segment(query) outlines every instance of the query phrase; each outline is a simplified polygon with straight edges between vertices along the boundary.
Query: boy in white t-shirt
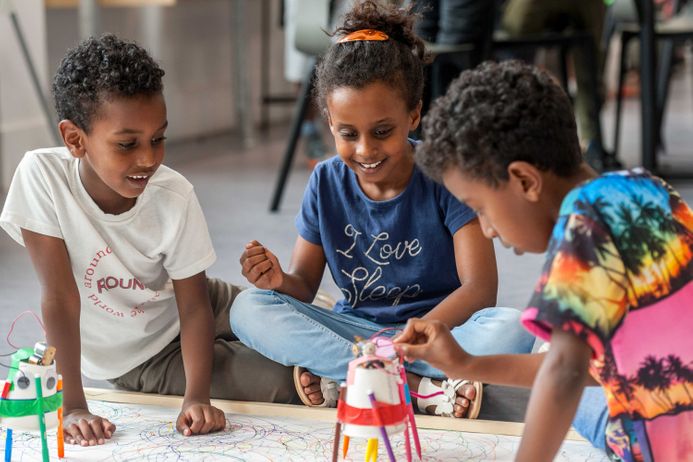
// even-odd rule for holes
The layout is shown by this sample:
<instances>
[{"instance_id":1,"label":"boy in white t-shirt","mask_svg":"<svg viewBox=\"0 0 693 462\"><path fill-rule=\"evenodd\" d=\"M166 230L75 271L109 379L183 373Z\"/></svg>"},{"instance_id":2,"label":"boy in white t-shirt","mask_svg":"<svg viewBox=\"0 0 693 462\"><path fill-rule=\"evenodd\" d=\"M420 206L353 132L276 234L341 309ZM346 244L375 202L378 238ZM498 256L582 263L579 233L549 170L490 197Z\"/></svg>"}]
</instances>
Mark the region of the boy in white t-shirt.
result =
<instances>
[{"instance_id":1,"label":"boy in white t-shirt","mask_svg":"<svg viewBox=\"0 0 693 462\"><path fill-rule=\"evenodd\" d=\"M224 413L210 404L210 395L219 398L296 403L291 370L271 361L242 345L229 331L229 308L239 289L221 281L207 279L204 272L216 259L204 217L191 184L176 172L162 165L167 115L162 90L163 70L137 44L125 42L110 34L85 41L67 53L59 67L53 83L60 132L66 147L28 151L16 171L0 219L0 225L28 250L42 288L42 308L48 342L57 348L58 368L64 379L64 421L66 442L84 445L102 444L115 430L113 423L89 412L82 387L81 372L94 379L107 379L121 387L140 391L185 395L176 426L185 435L222 430L225 425Z\"/></svg>"}]
</instances>

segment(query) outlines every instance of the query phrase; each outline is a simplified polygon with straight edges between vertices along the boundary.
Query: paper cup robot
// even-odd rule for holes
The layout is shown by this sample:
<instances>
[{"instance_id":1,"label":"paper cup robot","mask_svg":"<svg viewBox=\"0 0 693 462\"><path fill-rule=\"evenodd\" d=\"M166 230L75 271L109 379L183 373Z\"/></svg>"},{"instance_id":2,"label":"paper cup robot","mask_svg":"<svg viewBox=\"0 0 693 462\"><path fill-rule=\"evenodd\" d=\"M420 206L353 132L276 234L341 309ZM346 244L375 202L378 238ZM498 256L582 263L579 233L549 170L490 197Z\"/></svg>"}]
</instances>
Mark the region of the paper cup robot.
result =
<instances>
[{"instance_id":1,"label":"paper cup robot","mask_svg":"<svg viewBox=\"0 0 693 462\"><path fill-rule=\"evenodd\" d=\"M55 348L47 346L44 342L38 342L33 349L27 348L20 349L12 355L12 364L7 378L2 385L2 394L0 398L0 424L6 429L5 462L10 461L11 457L13 430L30 431L37 431L41 434L43 462L48 462L49 456L46 435L46 429L58 428L58 455L61 459L64 455L62 424L62 378L57 373L54 358Z\"/></svg>"},{"instance_id":2,"label":"paper cup robot","mask_svg":"<svg viewBox=\"0 0 693 462\"><path fill-rule=\"evenodd\" d=\"M367 341L357 342L354 346L354 353L358 356L349 365L346 384L341 386L338 409L333 455L334 462L338 457L340 434L344 433L343 454L345 458L351 436L368 439L365 457L366 462L377 460L378 444L379 439L383 439L390 461L394 462L395 458L390 441L390 437L404 432L407 461L411 461L411 448L409 440L409 431L411 427L419 459L421 454L412 405L410 400L405 371L402 362L393 349L391 340L386 337L374 337Z\"/></svg>"}]
</instances>

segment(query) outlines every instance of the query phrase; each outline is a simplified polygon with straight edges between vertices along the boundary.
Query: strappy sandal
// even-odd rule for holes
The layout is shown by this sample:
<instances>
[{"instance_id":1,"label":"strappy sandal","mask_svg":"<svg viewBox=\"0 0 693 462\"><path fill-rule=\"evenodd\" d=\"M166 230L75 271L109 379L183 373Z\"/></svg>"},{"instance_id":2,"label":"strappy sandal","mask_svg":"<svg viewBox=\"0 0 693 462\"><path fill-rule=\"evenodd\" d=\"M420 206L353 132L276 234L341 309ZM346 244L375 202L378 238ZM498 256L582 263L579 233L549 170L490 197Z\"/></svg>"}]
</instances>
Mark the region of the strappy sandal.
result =
<instances>
[{"instance_id":1,"label":"strappy sandal","mask_svg":"<svg viewBox=\"0 0 693 462\"><path fill-rule=\"evenodd\" d=\"M336 407L339 394L339 386L336 381L322 377L320 379L320 387L324 398L323 402L319 404L315 404L311 402L308 396L304 391L300 381L300 377L305 372L309 372L306 368L294 365L293 376L295 388L300 399L306 406L315 407L325 407L332 408Z\"/></svg>"},{"instance_id":2,"label":"strappy sandal","mask_svg":"<svg viewBox=\"0 0 693 462\"><path fill-rule=\"evenodd\" d=\"M436 406L432 414L450 417L454 417L454 409L455 401L458 396L457 391L466 384L472 384L476 392L475 398L472 401L467 398L470 403L467 409L467 414L462 418L475 419L478 417L481 406L483 391L482 383L477 381L447 379L442 381L440 386L433 384L430 378L422 377L416 394L423 396L435 395L428 398L417 398L417 405L419 410L424 414L428 414L426 409L430 406Z\"/></svg>"}]
</instances>

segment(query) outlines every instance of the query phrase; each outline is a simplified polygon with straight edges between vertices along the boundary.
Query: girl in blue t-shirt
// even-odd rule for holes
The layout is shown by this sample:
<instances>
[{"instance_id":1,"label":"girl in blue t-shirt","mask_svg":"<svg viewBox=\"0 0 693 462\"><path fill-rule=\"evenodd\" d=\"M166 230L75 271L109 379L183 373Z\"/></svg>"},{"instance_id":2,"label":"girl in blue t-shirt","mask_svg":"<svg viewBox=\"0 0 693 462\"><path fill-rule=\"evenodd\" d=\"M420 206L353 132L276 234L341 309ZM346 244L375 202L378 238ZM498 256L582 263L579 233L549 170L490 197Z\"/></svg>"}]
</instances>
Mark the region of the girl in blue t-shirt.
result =
<instances>
[{"instance_id":1,"label":"girl in blue t-shirt","mask_svg":"<svg viewBox=\"0 0 693 462\"><path fill-rule=\"evenodd\" d=\"M288 273L284 271L275 255L255 240L247 244L241 259L242 273L256 288L239 294L231 310L231 324L239 340L275 361L294 366L297 389L305 404L329 406L336 404L335 380L344 380L355 336L369 337L385 327L401 327L413 316L444 321L463 348L477 354L522 353L531 351L534 339L519 326L520 311L508 308L485 308L496 304L497 274L493 245L484 237L473 211L455 199L442 186L426 178L414 164L414 142L407 137L420 123L425 45L412 31L414 16L408 11L380 6L369 0L354 5L335 34L338 38L317 66L316 91L335 140L338 156L319 164L312 174L295 224L299 232ZM410 388L425 396L443 389L444 394L417 401L421 412L476 418L481 402L481 383L447 379L442 372L421 361L410 366ZM312 304L327 264L344 297L331 311Z\"/></svg>"}]
</instances>

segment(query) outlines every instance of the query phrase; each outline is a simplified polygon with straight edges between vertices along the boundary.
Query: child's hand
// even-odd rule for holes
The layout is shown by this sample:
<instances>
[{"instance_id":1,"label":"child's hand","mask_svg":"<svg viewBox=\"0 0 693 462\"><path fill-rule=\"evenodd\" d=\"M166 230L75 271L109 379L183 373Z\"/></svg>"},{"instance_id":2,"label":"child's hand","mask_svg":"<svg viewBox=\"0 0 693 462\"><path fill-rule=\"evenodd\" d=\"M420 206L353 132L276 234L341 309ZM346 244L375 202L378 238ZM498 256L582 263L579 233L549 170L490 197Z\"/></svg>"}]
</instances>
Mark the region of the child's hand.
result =
<instances>
[{"instance_id":1,"label":"child's hand","mask_svg":"<svg viewBox=\"0 0 693 462\"><path fill-rule=\"evenodd\" d=\"M408 361L420 359L443 371L448 373L462 362L469 356L458 344L445 324L436 320L432 321L413 318L408 320L405 330L393 339L395 349Z\"/></svg>"},{"instance_id":2,"label":"child's hand","mask_svg":"<svg viewBox=\"0 0 693 462\"><path fill-rule=\"evenodd\" d=\"M179 415L176 424L176 429L185 436L190 436L196 434L205 434L223 430L226 424L226 420L224 412L208 403L204 403L191 401L192 402L185 402Z\"/></svg>"},{"instance_id":3,"label":"child's hand","mask_svg":"<svg viewBox=\"0 0 693 462\"><path fill-rule=\"evenodd\" d=\"M257 241L253 240L245 246L245 250L241 256L240 261L242 268L242 274L251 283L260 289L273 290L281 286L284 280L284 273L276 256Z\"/></svg>"},{"instance_id":4,"label":"child's hand","mask_svg":"<svg viewBox=\"0 0 693 462\"><path fill-rule=\"evenodd\" d=\"M64 441L69 444L77 444L83 446L91 446L104 444L106 439L110 439L116 428L116 426L107 419L92 414L86 409L74 409L65 413L63 423L63 427Z\"/></svg>"}]
</instances>

